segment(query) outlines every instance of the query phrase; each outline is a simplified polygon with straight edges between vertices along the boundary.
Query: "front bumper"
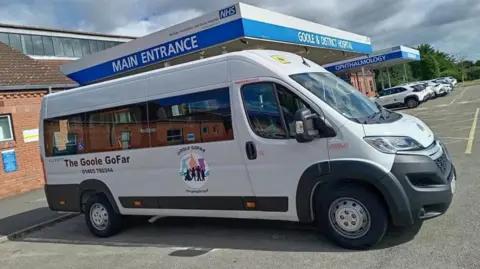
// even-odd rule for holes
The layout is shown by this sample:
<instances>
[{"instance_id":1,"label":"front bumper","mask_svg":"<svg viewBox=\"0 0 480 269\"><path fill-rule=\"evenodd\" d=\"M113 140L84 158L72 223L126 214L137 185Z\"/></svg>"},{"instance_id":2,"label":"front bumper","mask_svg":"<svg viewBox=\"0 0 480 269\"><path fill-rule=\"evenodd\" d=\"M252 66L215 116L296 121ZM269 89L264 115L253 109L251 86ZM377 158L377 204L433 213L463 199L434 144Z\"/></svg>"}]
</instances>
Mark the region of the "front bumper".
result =
<instances>
[{"instance_id":1,"label":"front bumper","mask_svg":"<svg viewBox=\"0 0 480 269\"><path fill-rule=\"evenodd\" d=\"M449 154L447 150L436 141L427 155L417 154L398 154L396 157L390 173L382 180L389 180L399 183L403 189L404 197L408 200L401 204L405 207L397 209L397 216L392 216L393 221L395 226L408 226L417 222L437 217L445 213L450 206L453 196L453 192L451 186L451 181L457 179L456 175L456 171Z\"/></svg>"}]
</instances>

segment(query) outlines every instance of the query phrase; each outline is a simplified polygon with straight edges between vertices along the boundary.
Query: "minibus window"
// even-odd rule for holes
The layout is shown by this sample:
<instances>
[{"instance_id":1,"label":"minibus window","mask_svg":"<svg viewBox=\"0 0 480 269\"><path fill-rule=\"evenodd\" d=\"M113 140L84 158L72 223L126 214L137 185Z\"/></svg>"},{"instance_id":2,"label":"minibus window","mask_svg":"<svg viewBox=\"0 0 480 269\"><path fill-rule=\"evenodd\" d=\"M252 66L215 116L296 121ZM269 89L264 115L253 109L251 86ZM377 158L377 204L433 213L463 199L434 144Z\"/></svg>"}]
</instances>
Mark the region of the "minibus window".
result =
<instances>
[{"instance_id":1,"label":"minibus window","mask_svg":"<svg viewBox=\"0 0 480 269\"><path fill-rule=\"evenodd\" d=\"M247 115L252 129L258 135L265 138L276 139L284 139L288 136L284 127L283 127L281 115L275 94L275 89L273 83L257 83L255 84L246 85L242 87L242 93Z\"/></svg>"},{"instance_id":2,"label":"minibus window","mask_svg":"<svg viewBox=\"0 0 480 269\"><path fill-rule=\"evenodd\" d=\"M306 89L314 94L327 104L349 119L362 124L367 124L396 121L401 115L387 110L378 105L349 84L330 73L326 72L315 72L311 73L302 73L289 76Z\"/></svg>"}]
</instances>

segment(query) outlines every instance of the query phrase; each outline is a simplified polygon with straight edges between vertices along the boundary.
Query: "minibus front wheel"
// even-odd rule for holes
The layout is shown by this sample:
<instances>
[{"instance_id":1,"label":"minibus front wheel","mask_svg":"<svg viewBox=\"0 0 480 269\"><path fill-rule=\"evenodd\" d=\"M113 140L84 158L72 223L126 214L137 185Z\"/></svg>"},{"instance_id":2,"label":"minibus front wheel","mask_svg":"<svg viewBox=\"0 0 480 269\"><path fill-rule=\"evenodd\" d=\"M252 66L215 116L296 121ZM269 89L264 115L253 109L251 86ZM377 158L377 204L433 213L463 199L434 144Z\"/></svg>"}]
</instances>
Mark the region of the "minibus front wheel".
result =
<instances>
[{"instance_id":1,"label":"minibus front wheel","mask_svg":"<svg viewBox=\"0 0 480 269\"><path fill-rule=\"evenodd\" d=\"M99 237L109 237L116 234L121 230L123 217L114 211L112 206L104 194L95 194L90 197L87 201L85 208L85 217L87 225L90 231L95 235Z\"/></svg>"},{"instance_id":2,"label":"minibus front wheel","mask_svg":"<svg viewBox=\"0 0 480 269\"><path fill-rule=\"evenodd\" d=\"M316 214L316 220L324 232L326 237L339 246L344 248L361 250L368 249L372 247L382 240L386 232L388 225L388 212L382 199L374 192L360 185L349 184L340 186L322 196L317 199Z\"/></svg>"}]
</instances>

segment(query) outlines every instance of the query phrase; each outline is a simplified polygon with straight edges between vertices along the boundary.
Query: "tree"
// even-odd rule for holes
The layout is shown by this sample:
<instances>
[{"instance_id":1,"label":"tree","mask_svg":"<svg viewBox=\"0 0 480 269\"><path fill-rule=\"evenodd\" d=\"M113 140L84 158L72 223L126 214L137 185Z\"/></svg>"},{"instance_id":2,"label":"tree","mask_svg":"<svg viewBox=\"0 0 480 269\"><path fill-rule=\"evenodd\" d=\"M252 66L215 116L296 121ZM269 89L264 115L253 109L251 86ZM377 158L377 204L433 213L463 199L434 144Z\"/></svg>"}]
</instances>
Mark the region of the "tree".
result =
<instances>
[{"instance_id":1,"label":"tree","mask_svg":"<svg viewBox=\"0 0 480 269\"><path fill-rule=\"evenodd\" d=\"M436 78L440 76L440 70L438 62L434 56L430 54L426 54L423 58L420 62L421 62L421 76L422 80L426 80Z\"/></svg>"}]
</instances>

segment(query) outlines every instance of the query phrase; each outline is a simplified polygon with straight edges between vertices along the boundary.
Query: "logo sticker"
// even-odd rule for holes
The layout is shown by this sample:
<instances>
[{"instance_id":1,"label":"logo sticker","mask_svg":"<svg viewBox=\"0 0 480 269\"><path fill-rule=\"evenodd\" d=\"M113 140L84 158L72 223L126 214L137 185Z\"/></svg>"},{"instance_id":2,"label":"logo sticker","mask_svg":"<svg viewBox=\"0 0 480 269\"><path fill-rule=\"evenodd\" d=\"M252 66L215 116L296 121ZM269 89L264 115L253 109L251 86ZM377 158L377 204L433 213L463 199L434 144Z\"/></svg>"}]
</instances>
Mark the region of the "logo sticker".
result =
<instances>
[{"instance_id":1,"label":"logo sticker","mask_svg":"<svg viewBox=\"0 0 480 269\"><path fill-rule=\"evenodd\" d=\"M272 55L274 56L270 56L274 59L283 64L290 64L291 62L286 59L282 56L278 55Z\"/></svg>"},{"instance_id":2,"label":"logo sticker","mask_svg":"<svg viewBox=\"0 0 480 269\"><path fill-rule=\"evenodd\" d=\"M197 153L191 152L186 154L181 158L180 167L180 175L185 183L190 187L194 189L198 189L202 187L207 183L209 175L209 167L207 162L203 156Z\"/></svg>"}]
</instances>

